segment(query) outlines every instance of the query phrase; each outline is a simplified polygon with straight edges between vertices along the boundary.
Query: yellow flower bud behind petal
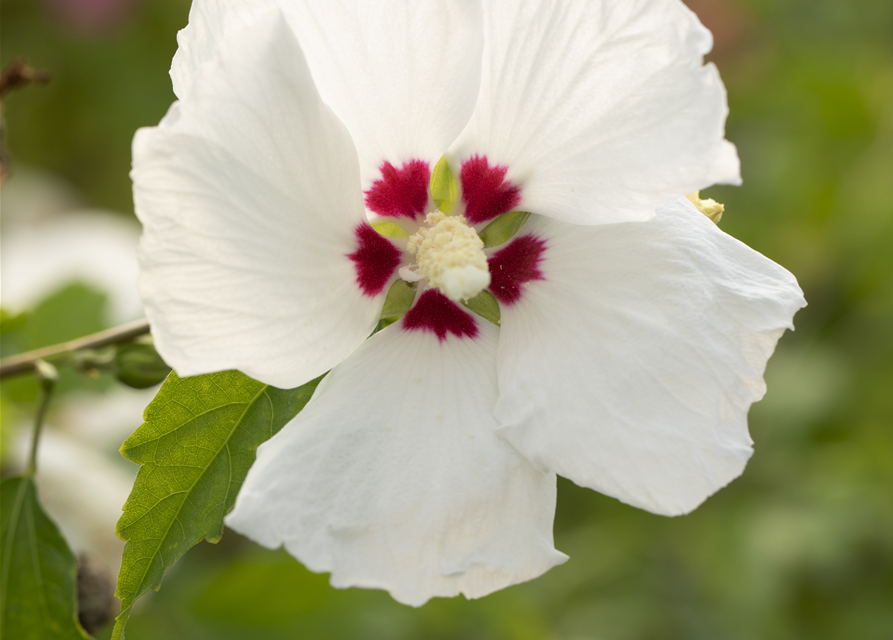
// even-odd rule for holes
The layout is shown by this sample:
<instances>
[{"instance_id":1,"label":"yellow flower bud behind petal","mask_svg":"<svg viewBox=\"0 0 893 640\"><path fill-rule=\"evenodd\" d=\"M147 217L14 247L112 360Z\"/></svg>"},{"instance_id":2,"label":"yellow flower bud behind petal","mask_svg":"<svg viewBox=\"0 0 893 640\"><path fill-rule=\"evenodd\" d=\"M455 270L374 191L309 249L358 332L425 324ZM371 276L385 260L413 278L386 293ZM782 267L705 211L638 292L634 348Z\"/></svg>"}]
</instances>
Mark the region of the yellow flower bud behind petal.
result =
<instances>
[{"instance_id":1,"label":"yellow flower bud behind petal","mask_svg":"<svg viewBox=\"0 0 893 640\"><path fill-rule=\"evenodd\" d=\"M699 191L697 191L685 196L696 208L713 222L718 225L724 211L724 205L712 199L708 199L702 200L699 196Z\"/></svg>"}]
</instances>

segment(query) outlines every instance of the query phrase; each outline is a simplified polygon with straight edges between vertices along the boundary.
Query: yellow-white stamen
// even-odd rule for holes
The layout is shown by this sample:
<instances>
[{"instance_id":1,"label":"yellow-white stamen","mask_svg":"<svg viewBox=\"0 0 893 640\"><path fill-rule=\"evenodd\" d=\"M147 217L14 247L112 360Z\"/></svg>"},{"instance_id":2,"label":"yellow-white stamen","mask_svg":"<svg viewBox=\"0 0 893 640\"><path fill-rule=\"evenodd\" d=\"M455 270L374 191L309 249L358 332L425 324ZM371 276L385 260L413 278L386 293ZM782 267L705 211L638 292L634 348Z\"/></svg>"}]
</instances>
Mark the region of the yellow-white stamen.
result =
<instances>
[{"instance_id":1,"label":"yellow-white stamen","mask_svg":"<svg viewBox=\"0 0 893 640\"><path fill-rule=\"evenodd\" d=\"M713 222L718 224L724 211L724 205L712 199L702 200L699 196L699 190L686 196L689 201L694 204L696 208Z\"/></svg>"},{"instance_id":2,"label":"yellow-white stamen","mask_svg":"<svg viewBox=\"0 0 893 640\"><path fill-rule=\"evenodd\" d=\"M407 250L417 258L418 270L427 280L430 285L439 289L445 296L454 301L467 300L474 297L490 284L491 280L483 243L473 228L469 226L463 216L447 216L438 209L426 216L425 225L409 238Z\"/></svg>"}]
</instances>

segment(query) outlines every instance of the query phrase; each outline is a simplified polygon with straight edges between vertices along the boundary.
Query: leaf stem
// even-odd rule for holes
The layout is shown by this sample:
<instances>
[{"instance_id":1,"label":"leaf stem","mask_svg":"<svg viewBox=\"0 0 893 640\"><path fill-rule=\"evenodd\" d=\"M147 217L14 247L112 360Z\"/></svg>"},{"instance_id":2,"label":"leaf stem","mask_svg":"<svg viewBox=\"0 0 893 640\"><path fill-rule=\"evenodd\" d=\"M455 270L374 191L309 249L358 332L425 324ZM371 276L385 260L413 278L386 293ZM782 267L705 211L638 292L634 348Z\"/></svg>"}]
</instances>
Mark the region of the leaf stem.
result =
<instances>
[{"instance_id":1,"label":"leaf stem","mask_svg":"<svg viewBox=\"0 0 893 640\"><path fill-rule=\"evenodd\" d=\"M36 469L38 444L43 425L53 392L58 381L58 374L54 366L43 360L36 360L34 367L40 382L40 393L31 446L29 461L24 476L29 478L34 476Z\"/></svg>"},{"instance_id":2,"label":"leaf stem","mask_svg":"<svg viewBox=\"0 0 893 640\"><path fill-rule=\"evenodd\" d=\"M72 352L88 349L95 349L119 343L128 342L141 335L148 334L151 330L147 319L142 319L63 343L50 346L5 358L0 361L0 379L35 371L37 367L37 362L55 360Z\"/></svg>"}]
</instances>

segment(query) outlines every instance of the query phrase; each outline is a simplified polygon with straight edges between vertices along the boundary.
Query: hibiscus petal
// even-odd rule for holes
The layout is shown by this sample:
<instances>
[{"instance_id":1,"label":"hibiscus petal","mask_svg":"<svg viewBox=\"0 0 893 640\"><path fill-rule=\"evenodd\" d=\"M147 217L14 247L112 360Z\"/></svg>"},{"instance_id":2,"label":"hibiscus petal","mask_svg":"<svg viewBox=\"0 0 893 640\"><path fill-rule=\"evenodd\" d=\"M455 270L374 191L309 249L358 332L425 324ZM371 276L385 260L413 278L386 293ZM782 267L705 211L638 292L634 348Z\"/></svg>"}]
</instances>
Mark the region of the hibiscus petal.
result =
<instances>
[{"instance_id":1,"label":"hibiscus petal","mask_svg":"<svg viewBox=\"0 0 893 640\"><path fill-rule=\"evenodd\" d=\"M480 597L514 583L532 579L567 558L553 548L552 527L555 505L555 475L537 470L496 434L492 409L497 397L495 361L498 328L480 321L476 338L449 336L441 341L431 332L405 330L402 321L373 336L323 380L306 409L261 448L226 523L268 548L282 545L315 572L331 572L332 585L387 589L399 602L417 606L436 596Z\"/></svg>"},{"instance_id":2,"label":"hibiscus petal","mask_svg":"<svg viewBox=\"0 0 893 640\"><path fill-rule=\"evenodd\" d=\"M527 281L519 300L502 308L498 368L500 395L495 414L504 427L499 431L531 461L585 486L656 513L671 515L686 513L741 473L752 452L746 417L749 406L766 392L761 374L784 328L792 328L792 315L806 303L792 274L729 236L682 198L660 209L650 222L578 227L534 216L523 229L546 243L539 266L543 278Z\"/></svg>"},{"instance_id":3,"label":"hibiscus petal","mask_svg":"<svg viewBox=\"0 0 893 640\"><path fill-rule=\"evenodd\" d=\"M739 168L734 147L723 139L727 110L725 91L714 65L702 66L702 57L712 46L711 35L679 0L610 0L560 3L535 0L497 0L486 3L484 64L480 97L470 122L447 155L456 168L475 156L486 157L491 165L508 167L507 180L522 189L519 208L568 222L589 224L647 219L654 208L673 198L716 183L740 183Z\"/></svg>"},{"instance_id":4,"label":"hibiscus petal","mask_svg":"<svg viewBox=\"0 0 893 640\"><path fill-rule=\"evenodd\" d=\"M358 149L364 191L379 177L385 160L397 168L413 160L421 160L433 166L464 127L474 107L480 85L483 20L479 3L468 0L445 2L395 2L387 0L304 0L283 6L297 34L322 97L347 126Z\"/></svg>"},{"instance_id":5,"label":"hibiscus petal","mask_svg":"<svg viewBox=\"0 0 893 640\"><path fill-rule=\"evenodd\" d=\"M178 49L173 59L170 72L174 92L179 99L186 99L203 64L213 59L218 49L230 34L253 24L263 15L276 7L276 0L197 0L193 0L190 10L188 25L177 33Z\"/></svg>"},{"instance_id":6,"label":"hibiscus petal","mask_svg":"<svg viewBox=\"0 0 893 640\"><path fill-rule=\"evenodd\" d=\"M187 101L176 103L158 128L140 129L134 141L134 191L136 211L145 228L140 245L141 291L159 352L182 376L234 368L264 382L281 387L295 387L319 375L344 359L374 329L386 287L375 296L361 290L354 262L348 255L359 251L356 229L366 223L356 154L346 129L318 97L293 32L277 12L241 32L218 56L203 67Z\"/></svg>"}]
</instances>

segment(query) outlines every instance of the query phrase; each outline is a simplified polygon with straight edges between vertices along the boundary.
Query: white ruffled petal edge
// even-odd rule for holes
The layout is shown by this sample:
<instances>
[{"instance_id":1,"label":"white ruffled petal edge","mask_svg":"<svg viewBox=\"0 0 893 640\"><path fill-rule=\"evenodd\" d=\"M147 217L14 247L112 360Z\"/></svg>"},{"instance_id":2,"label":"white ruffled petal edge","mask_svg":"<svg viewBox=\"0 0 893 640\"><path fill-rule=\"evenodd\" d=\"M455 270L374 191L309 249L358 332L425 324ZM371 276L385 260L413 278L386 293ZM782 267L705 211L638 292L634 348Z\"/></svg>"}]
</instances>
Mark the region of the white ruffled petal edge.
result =
<instances>
[{"instance_id":1,"label":"white ruffled petal edge","mask_svg":"<svg viewBox=\"0 0 893 640\"><path fill-rule=\"evenodd\" d=\"M382 0L327 0L323 2L304 0L283 5L290 23L297 34L323 99L347 126L358 149L364 191L381 175L381 165L385 160L398 167L411 160L423 160L433 166L467 123L475 105L480 87L483 19L480 3L474 0L453 0L449 2L426 2Z\"/></svg>"},{"instance_id":2,"label":"white ruffled petal edge","mask_svg":"<svg viewBox=\"0 0 893 640\"><path fill-rule=\"evenodd\" d=\"M296 35L323 100L345 124L359 153L363 190L381 176L380 167L385 160L398 167L412 159L435 163L466 124L474 108L480 86L483 18L480 4L473 0L442 2L395 2L391 0L294 0L286 3L273 0L195 0L190 12L189 25L178 34L179 47L171 68L175 92L182 99L188 98L201 67L225 51L228 37L256 22L266 12L279 5Z\"/></svg>"},{"instance_id":3,"label":"white ruffled petal edge","mask_svg":"<svg viewBox=\"0 0 893 640\"><path fill-rule=\"evenodd\" d=\"M712 36L679 0L609 0L586 2L545 3L538 0L495 0L485 4L483 75L479 100L469 123L447 154L454 168L475 155L486 156L491 164L508 167L506 178L522 189L519 209L577 224L601 224L648 219L654 208L671 199L717 183L740 184L739 165L734 147L723 139L727 111L725 90L713 64L703 65L703 55L712 47Z\"/></svg>"},{"instance_id":4,"label":"white ruffled petal edge","mask_svg":"<svg viewBox=\"0 0 893 640\"><path fill-rule=\"evenodd\" d=\"M779 338L805 301L793 275L718 229L683 198L660 209L651 221L580 228L536 216L523 230L547 241L541 268L545 280L529 282L519 303L503 308L498 363L500 397L494 413L502 425L500 432L536 465L634 506L665 515L686 514L741 473L752 452L747 426L747 409L765 393L764 368Z\"/></svg>"},{"instance_id":5,"label":"white ruffled petal edge","mask_svg":"<svg viewBox=\"0 0 893 640\"><path fill-rule=\"evenodd\" d=\"M492 409L497 397L495 363L497 328L481 321L476 339L449 336L442 343L431 333L405 330L399 322L372 337L322 381L309 405L282 431L261 447L226 523L270 549L281 545L313 571L331 573L332 586L386 589L399 602L417 606L436 596L481 597L506 586L534 578L567 558L553 548L552 531L556 494L555 474L539 471L496 434Z\"/></svg>"},{"instance_id":6,"label":"white ruffled petal edge","mask_svg":"<svg viewBox=\"0 0 893 640\"><path fill-rule=\"evenodd\" d=\"M159 126L140 130L134 140L133 182L136 212L144 227L139 253L141 268L140 287L159 353L183 376L235 368L270 385L289 388L299 386L337 365L367 337L377 322L383 296L364 296L358 287L355 267L348 255L357 248L356 227L366 223L356 153L345 127L319 99L295 37L280 13L274 11L231 39L194 79L189 99L175 104Z\"/></svg>"},{"instance_id":7,"label":"white ruffled petal edge","mask_svg":"<svg viewBox=\"0 0 893 640\"><path fill-rule=\"evenodd\" d=\"M170 73L175 94L181 101L188 97L202 66L215 58L218 49L230 35L255 23L262 16L276 7L276 0L197 0L193 0L189 15L189 24L177 34L178 49L173 59Z\"/></svg>"}]
</instances>

